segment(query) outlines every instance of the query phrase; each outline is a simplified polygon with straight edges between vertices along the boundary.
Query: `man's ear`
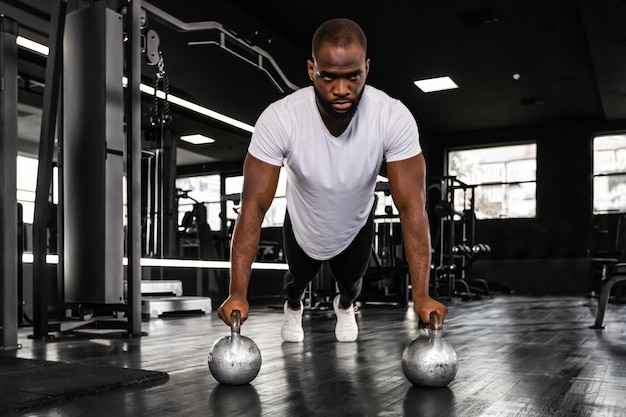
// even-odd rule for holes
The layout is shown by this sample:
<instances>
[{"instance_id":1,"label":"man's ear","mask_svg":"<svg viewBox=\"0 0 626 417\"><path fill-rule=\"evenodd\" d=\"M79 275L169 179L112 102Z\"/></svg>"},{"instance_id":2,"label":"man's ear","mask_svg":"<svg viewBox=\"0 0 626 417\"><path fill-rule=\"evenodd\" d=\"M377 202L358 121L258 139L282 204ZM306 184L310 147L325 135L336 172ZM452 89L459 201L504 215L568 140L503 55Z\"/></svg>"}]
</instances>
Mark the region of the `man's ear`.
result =
<instances>
[{"instance_id":1,"label":"man's ear","mask_svg":"<svg viewBox=\"0 0 626 417\"><path fill-rule=\"evenodd\" d=\"M307 61L307 70L309 77L311 81L313 80L314 72L314 63L313 58L309 58Z\"/></svg>"}]
</instances>

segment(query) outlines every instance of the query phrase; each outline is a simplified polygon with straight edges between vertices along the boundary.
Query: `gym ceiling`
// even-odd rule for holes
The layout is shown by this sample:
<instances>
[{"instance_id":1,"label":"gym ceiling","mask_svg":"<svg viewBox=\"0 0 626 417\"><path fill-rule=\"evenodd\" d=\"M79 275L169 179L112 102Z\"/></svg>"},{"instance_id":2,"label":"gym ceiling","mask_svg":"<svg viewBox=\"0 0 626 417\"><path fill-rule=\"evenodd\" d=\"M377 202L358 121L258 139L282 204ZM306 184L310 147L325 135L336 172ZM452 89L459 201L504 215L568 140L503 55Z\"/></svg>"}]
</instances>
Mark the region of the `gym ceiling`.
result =
<instances>
[{"instance_id":1,"label":"gym ceiling","mask_svg":"<svg viewBox=\"0 0 626 417\"><path fill-rule=\"evenodd\" d=\"M358 2L338 0L332 2L296 4L293 0L257 1L148 0L143 3L148 10L145 34L149 29L158 35L165 71L170 83L170 93L251 125L267 105L297 87L309 85L306 67L312 33L320 23L331 17L349 17L360 23L368 36L371 63L369 83L403 101L414 114L425 136L575 120L608 121L626 119L626 0L467 0ZM215 139L215 144L191 145L179 141L179 165L200 164L232 165L241 164L251 133L171 104L172 121L170 125L177 135L200 133ZM23 78L20 94L19 149L36 151L45 59L36 54L20 50L18 71ZM0 0L0 11L18 21L21 35L45 44L49 33L51 8L57 0ZM460 88L425 94L414 85L415 80L448 75ZM158 68L144 60L142 72L143 83L152 85ZM125 2L100 0L94 2L119 11ZM89 5L85 0L68 0L68 11ZM214 29L180 31L201 22ZM151 97L144 95L145 120L150 110Z\"/></svg>"}]
</instances>

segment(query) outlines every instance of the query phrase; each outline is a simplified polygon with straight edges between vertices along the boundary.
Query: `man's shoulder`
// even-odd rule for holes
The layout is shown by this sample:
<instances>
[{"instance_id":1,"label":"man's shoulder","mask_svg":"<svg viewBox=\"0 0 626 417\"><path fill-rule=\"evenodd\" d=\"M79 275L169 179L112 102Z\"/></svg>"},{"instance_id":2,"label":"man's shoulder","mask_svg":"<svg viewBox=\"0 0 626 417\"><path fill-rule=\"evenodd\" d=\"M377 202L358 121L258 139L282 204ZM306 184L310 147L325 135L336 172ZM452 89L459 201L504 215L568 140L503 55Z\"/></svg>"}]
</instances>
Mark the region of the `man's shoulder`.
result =
<instances>
[{"instance_id":1,"label":"man's shoulder","mask_svg":"<svg viewBox=\"0 0 626 417\"><path fill-rule=\"evenodd\" d=\"M370 85L366 85L363 95L366 100L370 101L376 105L374 106L396 106L400 101L392 97L384 91Z\"/></svg>"},{"instance_id":2,"label":"man's shoulder","mask_svg":"<svg viewBox=\"0 0 626 417\"><path fill-rule=\"evenodd\" d=\"M313 93L313 89L310 85L309 87L304 87L289 94L277 100L270 105L270 107L281 108L292 108L295 106L301 105L309 102L314 95Z\"/></svg>"},{"instance_id":3,"label":"man's shoulder","mask_svg":"<svg viewBox=\"0 0 626 417\"><path fill-rule=\"evenodd\" d=\"M372 112L381 115L393 113L398 107L403 105L398 99L394 98L384 91L372 86L367 85L364 91L362 101L367 112Z\"/></svg>"},{"instance_id":4,"label":"man's shoulder","mask_svg":"<svg viewBox=\"0 0 626 417\"><path fill-rule=\"evenodd\" d=\"M307 103L311 101L314 95L311 87L306 87L288 94L270 103L263 111L257 122L266 123L279 120L283 123L294 118L296 114L301 114L307 111Z\"/></svg>"}]
</instances>

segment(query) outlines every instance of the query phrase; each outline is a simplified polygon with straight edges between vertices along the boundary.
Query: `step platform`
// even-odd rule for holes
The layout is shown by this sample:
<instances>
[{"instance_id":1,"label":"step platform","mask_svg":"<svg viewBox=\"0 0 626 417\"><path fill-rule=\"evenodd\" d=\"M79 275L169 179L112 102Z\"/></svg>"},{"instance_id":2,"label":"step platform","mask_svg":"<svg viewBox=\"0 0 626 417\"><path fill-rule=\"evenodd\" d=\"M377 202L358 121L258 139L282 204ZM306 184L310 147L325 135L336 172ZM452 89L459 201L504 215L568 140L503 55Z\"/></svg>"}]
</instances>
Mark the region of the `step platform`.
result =
<instances>
[{"instance_id":1,"label":"step platform","mask_svg":"<svg viewBox=\"0 0 626 417\"><path fill-rule=\"evenodd\" d=\"M182 281L178 280L141 280L141 295L163 295L170 294L176 296L182 296L183 292Z\"/></svg>"},{"instance_id":2,"label":"step platform","mask_svg":"<svg viewBox=\"0 0 626 417\"><path fill-rule=\"evenodd\" d=\"M183 290L182 281L178 280L141 280L142 314L144 317L157 318L166 313L197 312L207 314L212 311L212 305L211 298L198 296L183 296Z\"/></svg>"},{"instance_id":3,"label":"step platform","mask_svg":"<svg viewBox=\"0 0 626 417\"><path fill-rule=\"evenodd\" d=\"M178 280L142 280L141 282L140 289L141 295L150 295L154 296L158 295L167 296L181 296L183 293L182 281ZM126 281L124 281L124 296L127 297L128 286Z\"/></svg>"},{"instance_id":4,"label":"step platform","mask_svg":"<svg viewBox=\"0 0 626 417\"><path fill-rule=\"evenodd\" d=\"M204 314L209 314L212 310L211 298L207 297L193 296L174 296L170 297L152 296L142 296L142 315L151 318L156 318L160 317L165 313L192 312L200 312Z\"/></svg>"}]
</instances>

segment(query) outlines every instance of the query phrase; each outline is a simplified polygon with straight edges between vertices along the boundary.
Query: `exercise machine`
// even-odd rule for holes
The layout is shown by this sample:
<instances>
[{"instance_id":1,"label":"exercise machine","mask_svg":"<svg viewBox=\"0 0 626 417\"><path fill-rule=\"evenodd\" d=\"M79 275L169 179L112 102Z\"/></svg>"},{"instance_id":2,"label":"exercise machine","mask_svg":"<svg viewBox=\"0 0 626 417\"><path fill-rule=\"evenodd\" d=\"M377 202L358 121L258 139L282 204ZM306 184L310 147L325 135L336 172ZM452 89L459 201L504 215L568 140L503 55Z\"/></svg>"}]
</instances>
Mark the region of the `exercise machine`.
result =
<instances>
[{"instance_id":1,"label":"exercise machine","mask_svg":"<svg viewBox=\"0 0 626 417\"><path fill-rule=\"evenodd\" d=\"M183 190L177 189L177 193L176 200L184 199L188 199L193 201L192 209L185 212L178 228L178 257L182 259L193 259L214 260L218 259L215 243L213 239L212 232L208 223L207 214L207 209L205 204L190 196L188 190Z\"/></svg>"},{"instance_id":2,"label":"exercise machine","mask_svg":"<svg viewBox=\"0 0 626 417\"><path fill-rule=\"evenodd\" d=\"M141 273L140 157L141 150L140 55L140 2L130 2L123 15L105 7L78 8L66 16L67 2L58 0L52 6L48 56L46 69L33 230L33 339L45 339L53 337L50 333L91 327L110 328L132 336L142 336L140 287ZM63 134L59 136L59 194L60 198L59 241L59 261L57 272L58 320L51 320L49 304L53 281L46 261L48 253L47 230L53 154L59 102L63 105ZM92 319L90 312L95 308L106 310L109 315L105 320ZM123 225L122 189L124 178L126 183L126 224ZM106 87L99 89L86 89L79 86L98 84ZM67 310L78 310L78 319L66 315ZM125 92L120 82L123 72L127 80ZM125 253L128 265L122 266Z\"/></svg>"},{"instance_id":3,"label":"exercise machine","mask_svg":"<svg viewBox=\"0 0 626 417\"><path fill-rule=\"evenodd\" d=\"M463 300L479 299L484 295L490 295L488 283L483 279L473 278L472 265L479 256L491 252L491 246L485 243L477 242L475 237L476 217L474 208L475 200L475 186L464 183L455 176L437 177L427 190L428 205L433 239L433 263L431 267L433 274L431 281L431 292L436 296L460 296Z\"/></svg>"},{"instance_id":4,"label":"exercise machine","mask_svg":"<svg viewBox=\"0 0 626 417\"><path fill-rule=\"evenodd\" d=\"M374 217L375 234L371 252L370 264L364 277L363 288L360 300L366 302L375 302L395 304L402 306L408 305L410 290L408 266L404 250L404 245L399 215L395 209L390 196L389 182L377 182L375 189L375 198L376 213Z\"/></svg>"}]
</instances>

